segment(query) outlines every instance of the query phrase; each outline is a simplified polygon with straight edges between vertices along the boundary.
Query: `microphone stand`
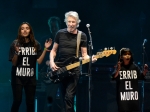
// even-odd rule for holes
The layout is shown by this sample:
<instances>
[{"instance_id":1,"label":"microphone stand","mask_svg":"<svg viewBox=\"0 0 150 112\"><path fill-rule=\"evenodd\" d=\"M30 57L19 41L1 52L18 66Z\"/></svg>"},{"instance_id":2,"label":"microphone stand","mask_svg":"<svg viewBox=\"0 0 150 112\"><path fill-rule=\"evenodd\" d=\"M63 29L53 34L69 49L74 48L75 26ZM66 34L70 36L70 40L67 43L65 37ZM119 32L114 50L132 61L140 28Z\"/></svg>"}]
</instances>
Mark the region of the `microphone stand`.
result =
<instances>
[{"instance_id":1,"label":"microphone stand","mask_svg":"<svg viewBox=\"0 0 150 112\"><path fill-rule=\"evenodd\" d=\"M80 65L79 69L80 67L80 73L82 76L82 57L79 58Z\"/></svg>"},{"instance_id":2,"label":"microphone stand","mask_svg":"<svg viewBox=\"0 0 150 112\"><path fill-rule=\"evenodd\" d=\"M142 84L142 93L141 91L142 97L142 103L141 112L144 112L144 84L145 84L143 79ZM142 62L143 60L142 67L142 72L144 70L144 66L145 60L144 59L145 47L143 43L142 48Z\"/></svg>"},{"instance_id":3,"label":"microphone stand","mask_svg":"<svg viewBox=\"0 0 150 112\"><path fill-rule=\"evenodd\" d=\"M91 112L91 89L92 91L91 86L91 82L92 76L91 72L92 58L92 52L93 48L92 41L91 33L89 27L91 25L87 26L90 39L89 43L90 42L89 46L88 44L89 50L89 54L90 58L89 67L88 75L89 79L88 84L89 98L89 112Z\"/></svg>"}]
</instances>

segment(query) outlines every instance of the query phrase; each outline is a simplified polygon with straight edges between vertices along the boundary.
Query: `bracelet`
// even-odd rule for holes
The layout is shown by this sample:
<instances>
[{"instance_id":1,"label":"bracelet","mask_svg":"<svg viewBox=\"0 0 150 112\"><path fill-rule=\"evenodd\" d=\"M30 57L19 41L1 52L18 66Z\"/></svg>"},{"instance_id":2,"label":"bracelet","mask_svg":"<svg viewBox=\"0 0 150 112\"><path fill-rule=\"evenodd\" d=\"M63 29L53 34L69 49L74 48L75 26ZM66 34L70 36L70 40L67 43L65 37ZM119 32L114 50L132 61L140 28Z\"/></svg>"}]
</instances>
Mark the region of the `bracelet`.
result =
<instances>
[{"instance_id":1,"label":"bracelet","mask_svg":"<svg viewBox=\"0 0 150 112\"><path fill-rule=\"evenodd\" d=\"M43 49L47 51L47 48L45 48Z\"/></svg>"},{"instance_id":2,"label":"bracelet","mask_svg":"<svg viewBox=\"0 0 150 112\"><path fill-rule=\"evenodd\" d=\"M15 54L19 56L20 54L20 52L15 51Z\"/></svg>"}]
</instances>

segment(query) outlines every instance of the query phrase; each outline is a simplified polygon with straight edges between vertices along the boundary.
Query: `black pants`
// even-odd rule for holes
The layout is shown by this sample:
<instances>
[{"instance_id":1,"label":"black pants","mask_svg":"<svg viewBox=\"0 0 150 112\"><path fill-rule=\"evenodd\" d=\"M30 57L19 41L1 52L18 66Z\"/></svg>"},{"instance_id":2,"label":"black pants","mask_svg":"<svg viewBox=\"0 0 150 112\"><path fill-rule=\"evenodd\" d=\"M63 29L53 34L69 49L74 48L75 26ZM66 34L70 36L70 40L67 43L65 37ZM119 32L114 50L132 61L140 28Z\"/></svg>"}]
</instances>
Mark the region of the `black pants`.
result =
<instances>
[{"instance_id":1,"label":"black pants","mask_svg":"<svg viewBox=\"0 0 150 112\"><path fill-rule=\"evenodd\" d=\"M46 91L45 103L44 112L65 112L63 111L64 107L63 104L64 106L64 102L62 100L62 95L60 95L61 94L56 92L58 92L58 89L60 89L60 84L56 84L51 83L49 84L46 85L46 89L45 93ZM58 94L61 96L57 96L57 94Z\"/></svg>"},{"instance_id":2,"label":"black pants","mask_svg":"<svg viewBox=\"0 0 150 112\"><path fill-rule=\"evenodd\" d=\"M22 101L22 94L23 88L24 88L26 99L27 112L34 112L34 104L35 96L36 86L30 85L24 85L26 86L21 85L17 84L19 85L15 84L17 85L12 85L13 97L13 103L11 108L11 112L18 112L19 110L20 105Z\"/></svg>"},{"instance_id":3,"label":"black pants","mask_svg":"<svg viewBox=\"0 0 150 112\"><path fill-rule=\"evenodd\" d=\"M77 74L73 76L69 77L67 77L62 81L61 86L62 95L64 99L65 104L64 107L65 105L65 109L66 111L64 112L74 112L74 98L76 93L78 80L79 80L79 75L76 75L80 73L78 72L80 71L76 72Z\"/></svg>"}]
</instances>

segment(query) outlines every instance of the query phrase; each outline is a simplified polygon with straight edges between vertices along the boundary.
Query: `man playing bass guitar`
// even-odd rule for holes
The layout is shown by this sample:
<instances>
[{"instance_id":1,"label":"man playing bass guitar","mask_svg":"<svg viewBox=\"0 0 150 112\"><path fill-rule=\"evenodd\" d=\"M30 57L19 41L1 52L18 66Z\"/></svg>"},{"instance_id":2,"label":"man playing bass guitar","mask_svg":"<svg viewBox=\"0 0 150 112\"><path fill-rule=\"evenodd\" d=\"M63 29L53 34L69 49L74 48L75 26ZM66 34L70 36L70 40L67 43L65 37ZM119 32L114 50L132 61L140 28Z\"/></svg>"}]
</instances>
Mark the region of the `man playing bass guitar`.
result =
<instances>
[{"instance_id":1,"label":"man playing bass guitar","mask_svg":"<svg viewBox=\"0 0 150 112\"><path fill-rule=\"evenodd\" d=\"M56 53L58 49L59 57L58 61L61 62L62 62L71 57L76 56L77 40L77 35L79 31L78 31L77 27L79 27L80 20L77 12L73 11L68 11L70 12L65 13L65 22L67 26L67 28L62 29L58 31L56 35L54 40L54 44L52 49L50 53L50 66L52 70L53 71L57 71L59 68L59 66L55 64L54 59L56 57ZM61 89L64 100L65 106L65 112L74 112L74 97L76 93L76 89L79 78L80 72L79 67L77 67L71 70L71 71L74 75L66 77L61 81ZM81 34L81 38L79 52L79 56L80 56L84 59L89 59L89 57L87 53L87 38L86 34L82 32ZM93 55L92 60L92 62L95 62L97 60Z\"/></svg>"}]
</instances>

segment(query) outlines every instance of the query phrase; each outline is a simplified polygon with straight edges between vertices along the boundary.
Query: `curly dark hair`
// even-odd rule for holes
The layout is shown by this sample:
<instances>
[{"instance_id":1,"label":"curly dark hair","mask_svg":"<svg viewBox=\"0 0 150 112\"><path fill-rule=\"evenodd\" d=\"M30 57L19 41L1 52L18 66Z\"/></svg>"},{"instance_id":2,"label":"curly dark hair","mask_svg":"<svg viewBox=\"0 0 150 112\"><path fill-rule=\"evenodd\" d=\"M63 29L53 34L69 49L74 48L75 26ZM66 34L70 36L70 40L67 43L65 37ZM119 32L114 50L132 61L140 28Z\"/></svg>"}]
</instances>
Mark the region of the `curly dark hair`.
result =
<instances>
[{"instance_id":1,"label":"curly dark hair","mask_svg":"<svg viewBox=\"0 0 150 112\"><path fill-rule=\"evenodd\" d=\"M33 30L31 26L28 22L24 22L20 24L18 31L17 39L18 43L22 46L25 42L25 38L22 37L21 32L21 27L23 24L27 24L29 26L30 32L28 36L30 40L33 44L36 52L37 50L37 44L35 39L34 36Z\"/></svg>"}]
</instances>

